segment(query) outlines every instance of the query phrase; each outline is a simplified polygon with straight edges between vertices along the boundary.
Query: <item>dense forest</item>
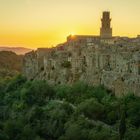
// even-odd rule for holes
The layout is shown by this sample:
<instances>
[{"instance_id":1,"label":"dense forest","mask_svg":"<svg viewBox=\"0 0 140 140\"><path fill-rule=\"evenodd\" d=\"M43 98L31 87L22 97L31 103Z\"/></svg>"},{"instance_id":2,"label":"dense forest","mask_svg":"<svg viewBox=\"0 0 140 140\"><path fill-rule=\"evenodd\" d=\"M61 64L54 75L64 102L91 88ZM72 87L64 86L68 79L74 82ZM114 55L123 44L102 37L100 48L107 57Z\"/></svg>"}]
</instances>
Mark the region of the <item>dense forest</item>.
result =
<instances>
[{"instance_id":1,"label":"dense forest","mask_svg":"<svg viewBox=\"0 0 140 140\"><path fill-rule=\"evenodd\" d=\"M47 81L28 81L20 75L10 79L1 80L0 85L0 140L139 140L140 136L140 98L136 97L132 94L128 94L120 98L115 97L113 94L102 86L95 87L79 82L72 85L57 85L53 86L48 84Z\"/></svg>"}]
</instances>

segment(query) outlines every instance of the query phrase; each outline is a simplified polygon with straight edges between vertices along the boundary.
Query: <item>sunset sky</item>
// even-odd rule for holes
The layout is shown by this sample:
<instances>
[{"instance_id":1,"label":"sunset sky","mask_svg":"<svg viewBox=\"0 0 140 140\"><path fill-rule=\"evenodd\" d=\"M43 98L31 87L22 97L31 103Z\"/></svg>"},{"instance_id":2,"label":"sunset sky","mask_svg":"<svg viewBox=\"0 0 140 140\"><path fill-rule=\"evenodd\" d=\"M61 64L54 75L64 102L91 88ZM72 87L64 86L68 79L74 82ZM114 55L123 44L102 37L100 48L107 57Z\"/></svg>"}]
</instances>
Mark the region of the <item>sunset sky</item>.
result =
<instances>
[{"instance_id":1,"label":"sunset sky","mask_svg":"<svg viewBox=\"0 0 140 140\"><path fill-rule=\"evenodd\" d=\"M113 32L114 35L128 36L133 37L140 33L140 0L0 0L0 46L23 47L33 48L42 47L50 47L59 43L64 42L69 34L79 34L98 35L100 26L100 19L103 11L109 10L111 12Z\"/></svg>"}]
</instances>

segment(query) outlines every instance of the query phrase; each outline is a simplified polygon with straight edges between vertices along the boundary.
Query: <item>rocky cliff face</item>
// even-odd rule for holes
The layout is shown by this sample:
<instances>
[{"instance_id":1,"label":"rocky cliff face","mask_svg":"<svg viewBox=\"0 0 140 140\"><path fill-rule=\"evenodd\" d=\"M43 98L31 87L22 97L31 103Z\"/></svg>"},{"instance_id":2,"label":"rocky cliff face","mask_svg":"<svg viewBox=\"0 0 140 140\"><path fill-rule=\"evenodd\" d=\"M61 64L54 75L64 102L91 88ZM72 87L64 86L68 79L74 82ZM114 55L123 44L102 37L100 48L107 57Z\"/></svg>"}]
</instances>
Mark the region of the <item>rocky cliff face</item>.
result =
<instances>
[{"instance_id":1,"label":"rocky cliff face","mask_svg":"<svg viewBox=\"0 0 140 140\"><path fill-rule=\"evenodd\" d=\"M23 74L30 80L38 79L42 80L46 80L52 84L69 84L73 83L77 81L81 81L86 82L93 85L97 85L101 84L113 91L117 95L119 96L126 93L131 92L135 93L136 95L140 95L140 41L138 38L132 39L126 38L122 38L100 39L99 37L91 36L69 36L66 43L58 45L54 48L48 49L38 49L37 51L33 51L25 55L24 60L24 69Z\"/></svg>"}]
</instances>

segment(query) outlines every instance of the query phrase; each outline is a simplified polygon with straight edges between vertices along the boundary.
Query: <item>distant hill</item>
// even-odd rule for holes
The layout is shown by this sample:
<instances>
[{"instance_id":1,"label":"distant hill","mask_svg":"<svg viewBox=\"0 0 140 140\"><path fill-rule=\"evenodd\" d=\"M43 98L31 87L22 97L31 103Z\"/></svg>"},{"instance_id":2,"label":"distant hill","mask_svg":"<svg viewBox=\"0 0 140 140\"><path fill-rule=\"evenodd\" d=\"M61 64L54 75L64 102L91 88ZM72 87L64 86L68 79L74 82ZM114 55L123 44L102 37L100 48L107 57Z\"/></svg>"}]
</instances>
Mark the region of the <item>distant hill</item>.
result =
<instances>
[{"instance_id":1,"label":"distant hill","mask_svg":"<svg viewBox=\"0 0 140 140\"><path fill-rule=\"evenodd\" d=\"M29 52L33 50L32 49L21 47L0 47L0 51L10 51L14 52L19 55L22 55L20 54L24 55L24 54Z\"/></svg>"},{"instance_id":2,"label":"distant hill","mask_svg":"<svg viewBox=\"0 0 140 140\"><path fill-rule=\"evenodd\" d=\"M11 77L22 71L22 65L23 55L18 55L15 53L11 51L0 51L0 78L5 78L7 76Z\"/></svg>"}]
</instances>

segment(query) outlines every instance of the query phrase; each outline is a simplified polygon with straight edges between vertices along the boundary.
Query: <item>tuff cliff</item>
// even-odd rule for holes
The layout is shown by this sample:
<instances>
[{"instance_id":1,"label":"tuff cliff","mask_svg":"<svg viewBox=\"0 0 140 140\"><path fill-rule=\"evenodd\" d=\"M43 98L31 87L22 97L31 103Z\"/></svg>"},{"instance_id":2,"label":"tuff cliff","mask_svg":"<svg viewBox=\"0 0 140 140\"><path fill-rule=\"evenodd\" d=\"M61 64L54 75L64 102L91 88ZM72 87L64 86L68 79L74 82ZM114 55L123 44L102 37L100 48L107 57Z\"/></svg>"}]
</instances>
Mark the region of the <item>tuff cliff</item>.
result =
<instances>
[{"instance_id":1,"label":"tuff cliff","mask_svg":"<svg viewBox=\"0 0 140 140\"><path fill-rule=\"evenodd\" d=\"M23 63L23 73L29 80L33 80L37 79L42 80L47 80L51 84L71 84L77 81L82 81L94 85L103 85L114 92L118 96L125 94L132 91L136 95L140 96L140 37L131 39L126 37L114 37L106 39L101 38L97 36L74 36L69 36L64 44L60 44L53 48L40 48L25 55Z\"/></svg>"}]
</instances>

